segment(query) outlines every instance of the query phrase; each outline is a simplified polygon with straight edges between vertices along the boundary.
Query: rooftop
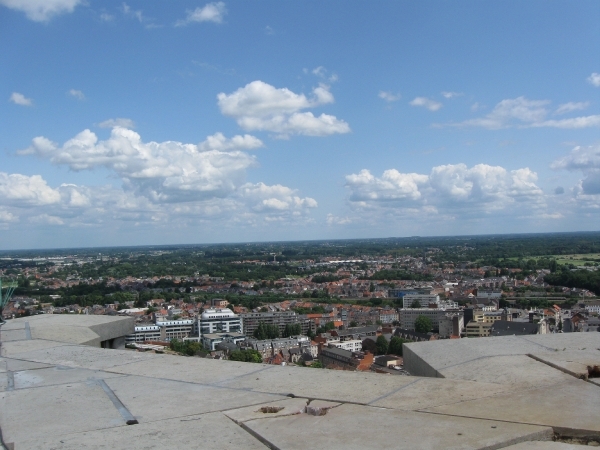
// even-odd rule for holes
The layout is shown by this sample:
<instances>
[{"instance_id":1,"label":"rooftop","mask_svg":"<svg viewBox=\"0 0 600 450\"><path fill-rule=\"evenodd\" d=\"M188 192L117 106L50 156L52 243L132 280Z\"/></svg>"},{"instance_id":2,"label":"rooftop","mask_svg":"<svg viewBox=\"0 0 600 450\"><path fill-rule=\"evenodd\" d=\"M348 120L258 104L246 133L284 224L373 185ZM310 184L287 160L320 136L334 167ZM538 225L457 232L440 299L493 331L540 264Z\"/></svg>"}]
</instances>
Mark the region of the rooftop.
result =
<instances>
[{"instance_id":1,"label":"rooftop","mask_svg":"<svg viewBox=\"0 0 600 450\"><path fill-rule=\"evenodd\" d=\"M600 364L600 333L570 333L550 335L495 337L424 342L405 345L404 366L418 376L400 377L380 374L258 364L99 348L100 343L115 339L133 325L132 319L117 317L68 315L43 315L11 320L0 329L0 426L5 445L17 449L73 449L92 448L141 449L176 448L247 449L270 448L287 449L322 448L467 449L554 450L585 448L551 440L577 438L579 443L600 439L600 378L589 378L588 365Z\"/></svg>"}]
</instances>

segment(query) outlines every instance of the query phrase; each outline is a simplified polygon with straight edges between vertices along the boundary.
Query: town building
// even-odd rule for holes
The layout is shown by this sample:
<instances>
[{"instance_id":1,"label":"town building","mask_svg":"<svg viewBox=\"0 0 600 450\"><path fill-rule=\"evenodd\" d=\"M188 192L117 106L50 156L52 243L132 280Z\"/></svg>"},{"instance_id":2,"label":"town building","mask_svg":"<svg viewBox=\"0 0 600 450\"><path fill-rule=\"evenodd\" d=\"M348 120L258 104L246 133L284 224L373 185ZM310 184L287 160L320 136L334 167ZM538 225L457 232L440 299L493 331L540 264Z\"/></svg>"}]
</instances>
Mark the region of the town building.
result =
<instances>
[{"instance_id":1,"label":"town building","mask_svg":"<svg viewBox=\"0 0 600 450\"><path fill-rule=\"evenodd\" d=\"M256 313L250 313L240 314L243 332L248 336L252 336L254 332L258 327L260 323L268 325L275 325L279 327L280 336L283 334L286 325L300 324L302 334L305 335L310 331L314 333L316 330L315 322L303 315L299 315L293 311L272 311L274 312Z\"/></svg>"},{"instance_id":2,"label":"town building","mask_svg":"<svg viewBox=\"0 0 600 450\"><path fill-rule=\"evenodd\" d=\"M325 368L355 371L368 371L373 363L374 361L374 355L369 352L353 352L335 347L326 347L328 348L323 348L319 356L320 361Z\"/></svg>"},{"instance_id":3,"label":"town building","mask_svg":"<svg viewBox=\"0 0 600 450\"><path fill-rule=\"evenodd\" d=\"M228 308L212 308L204 311L198 319L196 327L197 327L199 337L201 337L205 334L226 333L243 333L243 327L241 318Z\"/></svg>"}]
</instances>

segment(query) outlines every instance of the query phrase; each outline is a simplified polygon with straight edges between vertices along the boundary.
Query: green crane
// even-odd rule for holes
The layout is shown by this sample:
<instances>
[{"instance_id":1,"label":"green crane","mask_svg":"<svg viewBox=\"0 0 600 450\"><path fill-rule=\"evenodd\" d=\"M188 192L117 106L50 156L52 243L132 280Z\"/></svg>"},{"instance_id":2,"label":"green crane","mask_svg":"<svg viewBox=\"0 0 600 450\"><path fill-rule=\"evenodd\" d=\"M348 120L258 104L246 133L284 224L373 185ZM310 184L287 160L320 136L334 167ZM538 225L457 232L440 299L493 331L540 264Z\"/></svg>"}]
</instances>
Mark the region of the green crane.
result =
<instances>
[{"instance_id":1,"label":"green crane","mask_svg":"<svg viewBox=\"0 0 600 450\"><path fill-rule=\"evenodd\" d=\"M2 312L4 308L8 303L15 289L16 285L15 283L9 284L6 288L5 293L2 292L3 289L2 284L2 280L0 277L0 324L3 324L4 322L2 315Z\"/></svg>"}]
</instances>

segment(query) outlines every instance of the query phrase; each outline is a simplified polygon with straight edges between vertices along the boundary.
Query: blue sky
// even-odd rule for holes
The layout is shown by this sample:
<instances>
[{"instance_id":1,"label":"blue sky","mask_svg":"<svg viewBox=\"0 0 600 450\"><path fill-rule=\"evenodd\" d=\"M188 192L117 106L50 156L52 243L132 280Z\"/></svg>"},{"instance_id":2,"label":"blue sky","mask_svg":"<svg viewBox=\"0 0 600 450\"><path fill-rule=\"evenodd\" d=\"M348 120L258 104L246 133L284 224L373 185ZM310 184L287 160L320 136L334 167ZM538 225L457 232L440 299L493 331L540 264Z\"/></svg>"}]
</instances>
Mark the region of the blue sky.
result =
<instances>
[{"instance_id":1,"label":"blue sky","mask_svg":"<svg viewBox=\"0 0 600 450\"><path fill-rule=\"evenodd\" d=\"M600 7L599 1L325 2L218 2L164 1L0 0L0 152L0 249L63 247L529 232L596 230L600 221Z\"/></svg>"}]
</instances>

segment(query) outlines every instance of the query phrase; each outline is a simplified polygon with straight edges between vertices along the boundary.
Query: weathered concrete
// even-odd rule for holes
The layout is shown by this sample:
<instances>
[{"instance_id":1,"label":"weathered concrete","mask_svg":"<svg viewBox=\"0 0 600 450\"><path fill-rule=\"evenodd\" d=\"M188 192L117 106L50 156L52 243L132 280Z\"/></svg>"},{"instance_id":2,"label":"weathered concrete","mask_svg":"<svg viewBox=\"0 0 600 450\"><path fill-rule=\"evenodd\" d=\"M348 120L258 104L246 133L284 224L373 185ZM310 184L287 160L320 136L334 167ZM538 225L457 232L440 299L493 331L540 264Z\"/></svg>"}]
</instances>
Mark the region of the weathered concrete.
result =
<instances>
[{"instance_id":1,"label":"weathered concrete","mask_svg":"<svg viewBox=\"0 0 600 450\"><path fill-rule=\"evenodd\" d=\"M124 420L100 387L93 383L87 382L44 387L33 389L24 389L4 392L0 393L0 422L4 441L8 444L12 442L16 444L28 439L62 435L76 431L80 432L124 425ZM15 445L17 449L27 447Z\"/></svg>"},{"instance_id":2,"label":"weathered concrete","mask_svg":"<svg viewBox=\"0 0 600 450\"><path fill-rule=\"evenodd\" d=\"M579 445L570 444L558 442L540 441L530 441L528 442L524 442L507 447L505 447L505 450L582 450L586 447Z\"/></svg>"},{"instance_id":3,"label":"weathered concrete","mask_svg":"<svg viewBox=\"0 0 600 450\"><path fill-rule=\"evenodd\" d=\"M204 385L143 377L127 376L104 380L132 414L140 421L145 422L187 416L236 408L248 405L257 405L285 398L281 396L238 390L219 388Z\"/></svg>"},{"instance_id":4,"label":"weathered concrete","mask_svg":"<svg viewBox=\"0 0 600 450\"><path fill-rule=\"evenodd\" d=\"M553 386L514 392L510 394L501 394L491 397L468 401L455 405L449 405L431 408L425 411L468 417L552 426L557 432L571 436L600 436L600 422L598 414L600 407L600 387L572 377L571 381Z\"/></svg>"},{"instance_id":5,"label":"weathered concrete","mask_svg":"<svg viewBox=\"0 0 600 450\"><path fill-rule=\"evenodd\" d=\"M36 338L37 316L25 326L20 318L9 322L11 334L21 333L22 340L0 341L0 426L5 442L14 444L17 450L24 448L56 449L247 448L342 448L477 449L505 448L520 441L536 441L529 446L515 449L562 449L566 444L537 441L550 439L554 431L564 437L580 437L583 443L600 437L600 386L575 378L582 363L594 357L600 341L590 333L541 337L464 339L458 346L446 342L410 344L408 351L438 378L411 377L223 361L98 348L67 343L87 335L86 326L99 340L114 334L114 330L102 333L100 322L78 322L70 338L68 321L75 322L82 316L59 316L65 336L55 336L60 342Z\"/></svg>"},{"instance_id":6,"label":"weathered concrete","mask_svg":"<svg viewBox=\"0 0 600 450\"><path fill-rule=\"evenodd\" d=\"M482 358L487 358L495 356L504 356L523 355L559 351L577 351L583 349L600 348L600 333L563 333L555 334L524 336L510 336L496 337L492 339L482 338L444 340L404 344L404 367L413 375L436 377L441 370L459 365Z\"/></svg>"},{"instance_id":7,"label":"weathered concrete","mask_svg":"<svg viewBox=\"0 0 600 450\"><path fill-rule=\"evenodd\" d=\"M20 442L16 449L48 450L117 449L140 449L149 450L206 448L213 450L228 450L235 449L264 450L265 446L255 438L221 413L213 413L183 418L145 423L132 426L120 426L95 431L79 432L73 432L63 435L33 436Z\"/></svg>"},{"instance_id":8,"label":"weathered concrete","mask_svg":"<svg viewBox=\"0 0 600 450\"><path fill-rule=\"evenodd\" d=\"M417 412L395 411L358 405L345 404L331 409L324 416L315 416L308 414L291 415L278 418L268 418L245 421L243 425L254 433L278 448L293 449L306 449L307 442L314 442L318 448L333 448L356 449L374 448L389 449L494 449L527 440L538 439L550 439L552 435L551 428L510 423L492 422L444 416L435 417Z\"/></svg>"},{"instance_id":9,"label":"weathered concrete","mask_svg":"<svg viewBox=\"0 0 600 450\"><path fill-rule=\"evenodd\" d=\"M542 362L578 378L584 379L588 379L589 373L589 367L600 367L600 349L585 349L574 351L565 351L561 350L553 352L537 353L531 355L532 358Z\"/></svg>"},{"instance_id":10,"label":"weathered concrete","mask_svg":"<svg viewBox=\"0 0 600 450\"><path fill-rule=\"evenodd\" d=\"M445 378L475 381L510 385L514 389L525 389L538 386L549 385L570 381L574 377L557 370L550 371L546 365L526 355L517 355L513 356L497 356L483 357L439 370L440 374Z\"/></svg>"}]
</instances>

